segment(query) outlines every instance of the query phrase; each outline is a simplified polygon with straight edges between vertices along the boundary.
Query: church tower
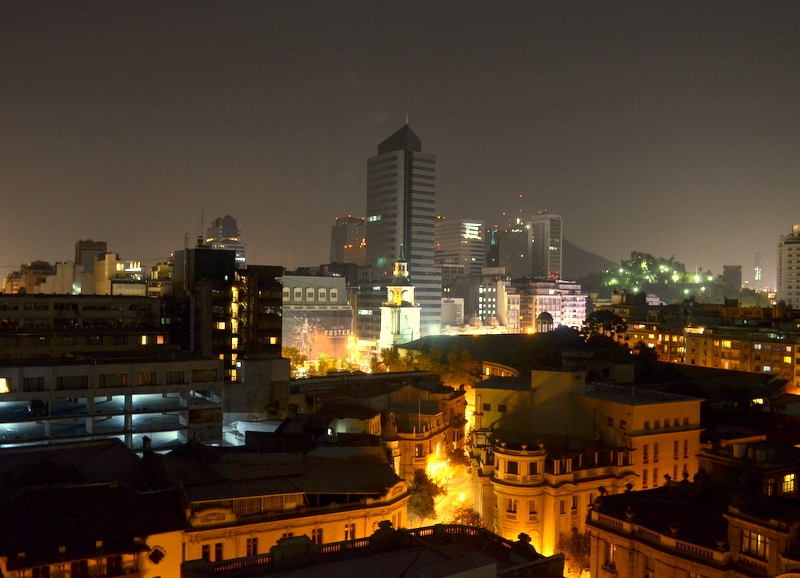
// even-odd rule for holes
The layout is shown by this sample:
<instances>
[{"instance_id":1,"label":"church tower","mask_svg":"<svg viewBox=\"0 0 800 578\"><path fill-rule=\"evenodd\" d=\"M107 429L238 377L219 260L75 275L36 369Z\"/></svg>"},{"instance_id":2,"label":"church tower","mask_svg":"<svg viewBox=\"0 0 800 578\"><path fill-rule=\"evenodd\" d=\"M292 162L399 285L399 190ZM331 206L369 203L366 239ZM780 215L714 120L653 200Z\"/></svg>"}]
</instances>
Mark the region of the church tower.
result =
<instances>
[{"instance_id":1,"label":"church tower","mask_svg":"<svg viewBox=\"0 0 800 578\"><path fill-rule=\"evenodd\" d=\"M387 284L387 301L381 305L381 328L378 343L378 349L391 348L420 338L420 306L415 302L414 291L414 286L409 279L408 264L404 258L404 251L402 247L400 258L394 263L393 280Z\"/></svg>"}]
</instances>

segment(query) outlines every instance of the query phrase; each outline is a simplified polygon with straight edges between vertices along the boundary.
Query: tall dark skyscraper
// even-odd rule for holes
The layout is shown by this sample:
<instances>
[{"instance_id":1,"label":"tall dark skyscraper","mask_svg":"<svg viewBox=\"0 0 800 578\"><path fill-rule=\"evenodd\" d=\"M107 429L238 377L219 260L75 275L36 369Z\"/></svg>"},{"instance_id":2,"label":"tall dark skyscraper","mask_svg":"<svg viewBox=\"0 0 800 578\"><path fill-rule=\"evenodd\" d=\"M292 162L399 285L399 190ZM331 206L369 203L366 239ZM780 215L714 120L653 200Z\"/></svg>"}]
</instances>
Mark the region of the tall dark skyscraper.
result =
<instances>
[{"instance_id":1,"label":"tall dark skyscraper","mask_svg":"<svg viewBox=\"0 0 800 578\"><path fill-rule=\"evenodd\" d=\"M530 224L532 267L532 274L534 278L562 279L562 219L560 215L550 214L545 210L534 215Z\"/></svg>"},{"instance_id":2,"label":"tall dark skyscraper","mask_svg":"<svg viewBox=\"0 0 800 578\"><path fill-rule=\"evenodd\" d=\"M368 159L366 237L367 243L367 264L372 267L374 281L384 284L391 281L394 263L398 258L403 246L411 281L416 287L416 298L421 307L421 336L439 333L441 302L441 272L434 266L435 190L435 155L422 153L421 141L407 124L378 146L377 156Z\"/></svg>"}]
</instances>

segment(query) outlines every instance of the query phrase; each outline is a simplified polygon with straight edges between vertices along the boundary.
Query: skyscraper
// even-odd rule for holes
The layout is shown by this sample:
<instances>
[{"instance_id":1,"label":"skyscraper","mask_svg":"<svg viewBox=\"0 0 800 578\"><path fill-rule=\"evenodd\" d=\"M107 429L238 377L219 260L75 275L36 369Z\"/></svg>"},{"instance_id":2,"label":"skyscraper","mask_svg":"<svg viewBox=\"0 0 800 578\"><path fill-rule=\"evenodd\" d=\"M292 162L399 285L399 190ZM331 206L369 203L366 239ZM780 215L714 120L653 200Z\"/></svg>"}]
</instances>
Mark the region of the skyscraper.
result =
<instances>
[{"instance_id":1,"label":"skyscraper","mask_svg":"<svg viewBox=\"0 0 800 578\"><path fill-rule=\"evenodd\" d=\"M228 250L235 251L236 255L236 268L241 269L246 268L245 247L240 238L241 233L238 227L236 219L227 214L225 217L215 219L211 224L206 233L205 242L210 248L220 250Z\"/></svg>"},{"instance_id":2,"label":"skyscraper","mask_svg":"<svg viewBox=\"0 0 800 578\"><path fill-rule=\"evenodd\" d=\"M562 275L562 219L560 215L550 214L545 209L533 216L530 225L531 245L532 277L539 278L560 279Z\"/></svg>"},{"instance_id":3,"label":"skyscraper","mask_svg":"<svg viewBox=\"0 0 800 578\"><path fill-rule=\"evenodd\" d=\"M416 286L416 298L421 307L421 336L439 333L441 302L441 272L434 266L435 190L435 155L422 153L421 141L407 124L377 146L377 156L368 159L366 236L367 244L367 264L372 267L374 281L382 284L391 283L394 263L400 255L402 246L409 267L411 282ZM379 310L373 310L375 315L379 315Z\"/></svg>"},{"instance_id":4,"label":"skyscraper","mask_svg":"<svg viewBox=\"0 0 800 578\"><path fill-rule=\"evenodd\" d=\"M800 309L800 223L794 223L792 227L792 233L788 235L781 235L778 247L777 270L777 301L785 301L790 308Z\"/></svg>"},{"instance_id":5,"label":"skyscraper","mask_svg":"<svg viewBox=\"0 0 800 578\"><path fill-rule=\"evenodd\" d=\"M337 217L331 231L330 263L355 263L361 266L365 266L365 250L364 246L365 232L365 219L349 215L345 217Z\"/></svg>"},{"instance_id":6,"label":"skyscraper","mask_svg":"<svg viewBox=\"0 0 800 578\"><path fill-rule=\"evenodd\" d=\"M435 244L434 261L436 266L442 270L442 280L450 280L456 275L479 275L486 262L484 250L483 229L483 221L471 219L447 219L439 216L435 224Z\"/></svg>"},{"instance_id":7,"label":"skyscraper","mask_svg":"<svg viewBox=\"0 0 800 578\"><path fill-rule=\"evenodd\" d=\"M762 275L763 271L762 266L762 255L761 251L755 251L754 256L754 289L759 292L762 288Z\"/></svg>"}]
</instances>

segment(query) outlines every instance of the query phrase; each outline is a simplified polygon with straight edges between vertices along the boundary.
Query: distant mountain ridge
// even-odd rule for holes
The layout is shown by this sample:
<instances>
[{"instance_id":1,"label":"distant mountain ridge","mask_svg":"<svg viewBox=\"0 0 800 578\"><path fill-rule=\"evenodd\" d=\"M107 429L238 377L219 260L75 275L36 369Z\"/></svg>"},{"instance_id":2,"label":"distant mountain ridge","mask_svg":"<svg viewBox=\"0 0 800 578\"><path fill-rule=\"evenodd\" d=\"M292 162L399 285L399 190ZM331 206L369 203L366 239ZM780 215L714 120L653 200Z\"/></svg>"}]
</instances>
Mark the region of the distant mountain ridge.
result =
<instances>
[{"instance_id":1,"label":"distant mountain ridge","mask_svg":"<svg viewBox=\"0 0 800 578\"><path fill-rule=\"evenodd\" d=\"M562 250L563 278L569 280L579 280L587 277L589 274L620 266L619 263L612 261L601 256L581 248L564 238L562 241Z\"/></svg>"}]
</instances>

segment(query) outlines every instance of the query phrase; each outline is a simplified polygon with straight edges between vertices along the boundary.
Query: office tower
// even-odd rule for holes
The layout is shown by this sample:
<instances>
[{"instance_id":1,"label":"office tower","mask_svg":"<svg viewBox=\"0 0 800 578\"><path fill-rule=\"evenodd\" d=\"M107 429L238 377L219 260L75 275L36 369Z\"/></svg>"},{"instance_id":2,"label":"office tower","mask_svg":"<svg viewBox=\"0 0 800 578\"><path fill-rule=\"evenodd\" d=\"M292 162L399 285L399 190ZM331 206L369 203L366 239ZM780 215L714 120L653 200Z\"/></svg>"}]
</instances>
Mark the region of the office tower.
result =
<instances>
[{"instance_id":1,"label":"office tower","mask_svg":"<svg viewBox=\"0 0 800 578\"><path fill-rule=\"evenodd\" d=\"M784 301L790 308L800 309L800 223L794 223L792 227L792 233L788 235L781 235L778 247L777 270L777 301Z\"/></svg>"},{"instance_id":2,"label":"office tower","mask_svg":"<svg viewBox=\"0 0 800 578\"><path fill-rule=\"evenodd\" d=\"M506 273L513 279L529 277L531 273L530 235L529 231L530 225L525 225L517 218L516 223L505 229L492 231L493 236L487 256L487 266L504 268Z\"/></svg>"},{"instance_id":3,"label":"office tower","mask_svg":"<svg viewBox=\"0 0 800 578\"><path fill-rule=\"evenodd\" d=\"M411 274L410 280L415 285L417 301L421 307L421 336L439 333L441 298L441 273L434 265L435 189L435 155L422 153L421 141L407 124L378 146L377 156L368 159L366 236L367 246L367 264L372 267L373 282L385 285L392 280L393 265L403 249ZM380 314L379 305L371 304L374 317ZM379 337L374 323L371 338Z\"/></svg>"},{"instance_id":4,"label":"office tower","mask_svg":"<svg viewBox=\"0 0 800 578\"><path fill-rule=\"evenodd\" d=\"M730 286L738 291L742 288L742 265L723 265L723 280L730 285Z\"/></svg>"},{"instance_id":5,"label":"office tower","mask_svg":"<svg viewBox=\"0 0 800 578\"><path fill-rule=\"evenodd\" d=\"M759 292L762 288L762 278L763 274L762 265L762 256L761 251L756 251L754 255L754 289Z\"/></svg>"},{"instance_id":6,"label":"office tower","mask_svg":"<svg viewBox=\"0 0 800 578\"><path fill-rule=\"evenodd\" d=\"M438 217L435 224L435 240L434 263L442 272L442 281L449 281L457 275L478 275L485 264L483 233L483 222L472 219L447 219L443 217Z\"/></svg>"},{"instance_id":7,"label":"office tower","mask_svg":"<svg viewBox=\"0 0 800 578\"><path fill-rule=\"evenodd\" d=\"M210 249L235 251L236 255L236 266L239 270L246 266L245 247L240 238L241 232L238 227L236 219L227 214L225 217L215 219L207 230L205 239L205 243Z\"/></svg>"},{"instance_id":8,"label":"office tower","mask_svg":"<svg viewBox=\"0 0 800 578\"><path fill-rule=\"evenodd\" d=\"M75 259L74 261L76 265L83 265L85 273L90 275L93 273L94 261L99 257L107 253L107 243L102 241L95 242L91 239L79 240L75 245Z\"/></svg>"},{"instance_id":9,"label":"office tower","mask_svg":"<svg viewBox=\"0 0 800 578\"><path fill-rule=\"evenodd\" d=\"M560 215L550 214L545 210L534 215L530 224L530 235L532 271L532 277L539 278L560 279L562 274L562 219Z\"/></svg>"},{"instance_id":10,"label":"office tower","mask_svg":"<svg viewBox=\"0 0 800 578\"><path fill-rule=\"evenodd\" d=\"M330 263L354 263L361 266L366 265L365 218L359 218L349 215L345 217L337 217L331 229Z\"/></svg>"}]
</instances>

